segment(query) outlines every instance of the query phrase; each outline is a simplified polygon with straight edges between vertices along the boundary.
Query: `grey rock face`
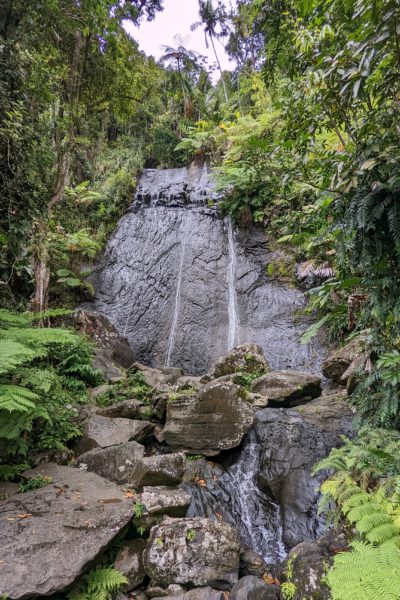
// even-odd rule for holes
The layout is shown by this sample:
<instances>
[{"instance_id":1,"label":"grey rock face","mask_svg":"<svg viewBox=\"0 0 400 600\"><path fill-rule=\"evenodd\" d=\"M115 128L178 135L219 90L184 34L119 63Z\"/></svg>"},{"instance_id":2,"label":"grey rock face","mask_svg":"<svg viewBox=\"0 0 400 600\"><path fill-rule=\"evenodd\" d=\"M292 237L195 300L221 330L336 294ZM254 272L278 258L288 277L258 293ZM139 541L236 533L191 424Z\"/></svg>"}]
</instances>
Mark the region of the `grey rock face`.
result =
<instances>
[{"instance_id":1,"label":"grey rock face","mask_svg":"<svg viewBox=\"0 0 400 600\"><path fill-rule=\"evenodd\" d=\"M122 491L114 484L92 473L73 468L49 464L30 471L29 476L40 475L53 477L53 483L40 489L15 496L0 504L1 541L0 554L0 594L16 600L55 593L69 587L132 519L132 504L124 498Z\"/></svg>"},{"instance_id":2,"label":"grey rock face","mask_svg":"<svg viewBox=\"0 0 400 600\"><path fill-rule=\"evenodd\" d=\"M155 427L150 422L133 420L120 418L111 418L95 415L86 422L83 435L79 440L77 444L77 453L83 453L98 447L103 448L124 443L133 440L140 443L147 439Z\"/></svg>"},{"instance_id":3,"label":"grey rock face","mask_svg":"<svg viewBox=\"0 0 400 600\"><path fill-rule=\"evenodd\" d=\"M272 368L317 371L318 360L313 349L300 345L298 338L308 325L295 322L294 313L304 305L303 293L268 279L264 268L268 261L268 250L265 236L262 230L234 233L231 241L228 222L222 219L216 206L210 209L207 202L217 200L208 167L192 166L184 169L144 170L131 209L121 220L117 230L108 243L103 261L91 278L96 291L94 308L109 317L120 332L128 338L139 361L157 367L168 365L182 368L187 373L196 375L207 372L215 361L229 350L230 325L229 302L231 292L235 291L237 319L236 343L255 343L261 346ZM228 272L232 263L236 265L231 279Z\"/></svg>"},{"instance_id":4,"label":"grey rock face","mask_svg":"<svg viewBox=\"0 0 400 600\"><path fill-rule=\"evenodd\" d=\"M87 470L116 483L121 484L128 483L135 487L139 486L146 473L146 467L143 461L144 453L144 447L134 441L115 446L111 446L106 448L96 448L85 453L78 457L77 462L79 468Z\"/></svg>"},{"instance_id":5,"label":"grey rock face","mask_svg":"<svg viewBox=\"0 0 400 600\"><path fill-rule=\"evenodd\" d=\"M191 496L188 492L181 488L171 488L160 486L154 486L152 487L144 487L143 491L140 495L139 500L144 506L145 513L152 515L160 514L175 517L184 517L191 502Z\"/></svg>"},{"instance_id":6,"label":"grey rock face","mask_svg":"<svg viewBox=\"0 0 400 600\"><path fill-rule=\"evenodd\" d=\"M19 493L19 485L14 483L8 482L1 482L0 485L0 501L6 500L7 499L15 494Z\"/></svg>"},{"instance_id":7,"label":"grey rock face","mask_svg":"<svg viewBox=\"0 0 400 600\"><path fill-rule=\"evenodd\" d=\"M146 542L141 539L136 539L124 543L124 546L119 551L116 557L114 566L116 570L121 572L128 578L128 583L123 586L124 591L129 591L139 586L143 581L146 575L143 564L143 553L146 547Z\"/></svg>"},{"instance_id":8,"label":"grey rock face","mask_svg":"<svg viewBox=\"0 0 400 600\"><path fill-rule=\"evenodd\" d=\"M207 455L217 454L220 450L233 448L239 445L244 435L250 428L253 422L253 412L250 406L239 397L240 388L231 382L216 380L202 387L196 396L182 396L167 406L167 419L164 431L166 441L168 445L175 449L185 449Z\"/></svg>"},{"instance_id":9,"label":"grey rock face","mask_svg":"<svg viewBox=\"0 0 400 600\"><path fill-rule=\"evenodd\" d=\"M133 368L142 373L144 380L147 385L160 391L171 391L178 381L184 374L182 369L169 367L151 368L139 363L134 363Z\"/></svg>"},{"instance_id":10,"label":"grey rock face","mask_svg":"<svg viewBox=\"0 0 400 600\"><path fill-rule=\"evenodd\" d=\"M215 523L208 519L195 518L193 519L167 519L161 524L152 528L148 548L144 556L145 567L147 573L153 582L163 586L173 583L194 586L210 586L217 589L229 589L238 581L239 559L239 544L236 533L232 527L225 523Z\"/></svg>"},{"instance_id":11,"label":"grey rock face","mask_svg":"<svg viewBox=\"0 0 400 600\"><path fill-rule=\"evenodd\" d=\"M142 485L149 486L162 486L175 485L179 484L182 480L185 468L185 455L182 453L172 453L172 454L149 456L144 458L144 462L146 469L146 473L142 480Z\"/></svg>"},{"instance_id":12,"label":"grey rock face","mask_svg":"<svg viewBox=\"0 0 400 600\"><path fill-rule=\"evenodd\" d=\"M252 374L254 373L265 372L270 368L265 358L264 353L261 347L255 344L242 344L234 348L225 356L219 359L213 368L212 375L215 379L223 376L241 372Z\"/></svg>"},{"instance_id":13,"label":"grey rock face","mask_svg":"<svg viewBox=\"0 0 400 600\"><path fill-rule=\"evenodd\" d=\"M266 398L268 406L275 407L290 407L305 403L321 394L321 378L304 372L288 371L275 371L262 376L256 380L252 386L253 392Z\"/></svg>"},{"instance_id":14,"label":"grey rock face","mask_svg":"<svg viewBox=\"0 0 400 600\"><path fill-rule=\"evenodd\" d=\"M352 414L347 404L340 400L332 401L331 396L323 396L298 409L265 409L259 413L256 428L262 449L262 453L258 476L258 483L263 490L270 494L281 507L283 531L283 541L288 549L305 540L315 539L321 531L321 522L317 515L318 488L324 478L322 474L311 478L310 471L317 461L326 456L332 448L341 444L340 436L351 433Z\"/></svg>"},{"instance_id":15,"label":"grey rock face","mask_svg":"<svg viewBox=\"0 0 400 600\"><path fill-rule=\"evenodd\" d=\"M238 581L233 588L231 592L230 600L279 600L279 587L271 584L268 584L261 579L254 576L246 576Z\"/></svg>"}]
</instances>

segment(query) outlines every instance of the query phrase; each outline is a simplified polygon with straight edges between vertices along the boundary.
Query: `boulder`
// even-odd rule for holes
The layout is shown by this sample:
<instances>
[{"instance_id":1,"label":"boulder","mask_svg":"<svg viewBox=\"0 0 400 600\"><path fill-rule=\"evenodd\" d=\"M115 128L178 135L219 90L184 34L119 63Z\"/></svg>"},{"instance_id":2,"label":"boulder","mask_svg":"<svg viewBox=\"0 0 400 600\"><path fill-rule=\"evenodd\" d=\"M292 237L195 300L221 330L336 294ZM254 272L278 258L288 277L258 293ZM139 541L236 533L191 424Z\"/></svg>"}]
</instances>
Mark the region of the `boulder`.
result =
<instances>
[{"instance_id":1,"label":"boulder","mask_svg":"<svg viewBox=\"0 0 400 600\"><path fill-rule=\"evenodd\" d=\"M310 600L328 600L331 596L330 591L324 582L324 578L327 568L332 563L334 554L340 551L345 551L349 545L345 534L339 529L329 530L320 538L313 542L309 541L303 542L293 548L284 562L283 567L284 578L288 568L288 563L290 562L291 579L296 586L298 597Z\"/></svg>"},{"instance_id":2,"label":"boulder","mask_svg":"<svg viewBox=\"0 0 400 600\"><path fill-rule=\"evenodd\" d=\"M352 413L348 405L338 395L332 394L323 396L295 409L277 409L269 408L259 411L256 426L256 435L262 450L257 478L259 487L280 505L283 524L283 541L289 549L302 541L315 539L321 531L323 524L317 514L317 507L319 495L319 486L325 477L322 473L312 478L310 471L315 464L329 453L332 448L341 445L341 435L351 435L352 427Z\"/></svg>"},{"instance_id":3,"label":"boulder","mask_svg":"<svg viewBox=\"0 0 400 600\"><path fill-rule=\"evenodd\" d=\"M341 380L344 373L348 370L350 366L359 356L363 354L365 347L365 336L358 336L342 347L330 354L324 361L322 365L322 371L324 376L339 384L346 384L346 380Z\"/></svg>"},{"instance_id":4,"label":"boulder","mask_svg":"<svg viewBox=\"0 0 400 600\"><path fill-rule=\"evenodd\" d=\"M238 446L253 423L253 411L250 405L242 400L240 396L241 388L231 382L215 380L209 383L201 388L196 396L179 396L175 401L168 404L166 424L164 430L166 444L175 449L183 449L210 456L217 454L222 450L233 448Z\"/></svg>"},{"instance_id":5,"label":"boulder","mask_svg":"<svg viewBox=\"0 0 400 600\"><path fill-rule=\"evenodd\" d=\"M152 528L147 549L144 555L144 561L147 574L154 583L165 586L174 583L192 586L209 586L217 589L228 590L237 582L238 578L240 546L236 532L230 525L201 518L183 519L167 519L159 525Z\"/></svg>"},{"instance_id":6,"label":"boulder","mask_svg":"<svg viewBox=\"0 0 400 600\"><path fill-rule=\"evenodd\" d=\"M124 543L123 547L117 553L114 566L115 569L123 573L128 578L128 583L123 586L123 591L129 591L135 588L142 584L146 575L143 564L143 553L146 547L146 542L141 539L134 539Z\"/></svg>"},{"instance_id":7,"label":"boulder","mask_svg":"<svg viewBox=\"0 0 400 600\"><path fill-rule=\"evenodd\" d=\"M138 400L134 399L127 399L112 405L102 408L97 409L96 412L99 415L110 418L138 419L142 419L144 415L143 413L146 413L146 407L143 403Z\"/></svg>"},{"instance_id":8,"label":"boulder","mask_svg":"<svg viewBox=\"0 0 400 600\"><path fill-rule=\"evenodd\" d=\"M255 344L244 344L235 347L225 356L219 359L213 368L212 375L213 378L218 378L223 376L240 372L251 374L259 374L270 370L261 347Z\"/></svg>"},{"instance_id":9,"label":"boulder","mask_svg":"<svg viewBox=\"0 0 400 600\"><path fill-rule=\"evenodd\" d=\"M144 450L143 446L134 441L130 441L116 446L112 446L105 448L96 448L85 453L78 457L77 462L77 466L81 469L96 473L98 475L121 485L128 483L134 487L139 486L146 473L146 467L143 462Z\"/></svg>"},{"instance_id":10,"label":"boulder","mask_svg":"<svg viewBox=\"0 0 400 600\"><path fill-rule=\"evenodd\" d=\"M240 563L239 576L244 577L249 575L253 575L257 577L261 577L267 570L267 566L262 556L261 556L249 548L245 547L241 547L240 554Z\"/></svg>"},{"instance_id":11,"label":"boulder","mask_svg":"<svg viewBox=\"0 0 400 600\"><path fill-rule=\"evenodd\" d=\"M25 474L31 477L40 475L53 478L53 483L37 490L14 496L0 504L1 539L0 556L0 594L16 600L39 596L47 596L66 589L81 575L129 523L132 517L132 503L125 498L123 492L114 484L93 473L89 473L70 467L48 464Z\"/></svg>"},{"instance_id":12,"label":"boulder","mask_svg":"<svg viewBox=\"0 0 400 600\"><path fill-rule=\"evenodd\" d=\"M261 579L252 575L250 575L239 580L232 589L230 597L230 600L279 600L279 587L265 582Z\"/></svg>"},{"instance_id":13,"label":"boulder","mask_svg":"<svg viewBox=\"0 0 400 600\"><path fill-rule=\"evenodd\" d=\"M89 390L89 399L94 400L100 396L106 394L113 389L113 385L111 384L103 384Z\"/></svg>"},{"instance_id":14,"label":"boulder","mask_svg":"<svg viewBox=\"0 0 400 600\"><path fill-rule=\"evenodd\" d=\"M9 482L0 482L0 502L4 500L6 500L10 497L19 492L19 485L15 483Z\"/></svg>"},{"instance_id":15,"label":"boulder","mask_svg":"<svg viewBox=\"0 0 400 600\"><path fill-rule=\"evenodd\" d=\"M145 382L148 386L161 392L170 392L184 374L181 368L163 367L159 369L148 367L137 362L132 365L132 369L141 372Z\"/></svg>"},{"instance_id":16,"label":"boulder","mask_svg":"<svg viewBox=\"0 0 400 600\"><path fill-rule=\"evenodd\" d=\"M133 440L140 443L146 440L152 432L155 427L150 422L120 418L111 418L95 415L88 419L85 425L84 431L82 436L77 443L77 452L81 454L98 447L103 448L124 443Z\"/></svg>"},{"instance_id":17,"label":"boulder","mask_svg":"<svg viewBox=\"0 0 400 600\"><path fill-rule=\"evenodd\" d=\"M105 380L114 383L122 380L125 378L125 374L121 367L117 366L110 357L110 353L108 349L104 348L95 348L94 353L93 368L101 371Z\"/></svg>"},{"instance_id":18,"label":"boulder","mask_svg":"<svg viewBox=\"0 0 400 600\"><path fill-rule=\"evenodd\" d=\"M223 592L215 590L208 586L193 589L187 592L182 594L162 596L157 597L152 600L161 600L162 597L165 600L224 600L226 597Z\"/></svg>"},{"instance_id":19,"label":"boulder","mask_svg":"<svg viewBox=\"0 0 400 600\"><path fill-rule=\"evenodd\" d=\"M201 377L189 376L184 376L179 378L176 385L178 390L195 389L199 389L202 385L201 381Z\"/></svg>"},{"instance_id":20,"label":"boulder","mask_svg":"<svg viewBox=\"0 0 400 600\"><path fill-rule=\"evenodd\" d=\"M104 356L112 363L125 368L129 368L133 363L135 359L133 350L126 337L121 336L115 326L102 314L98 312L79 309L70 315L66 316L58 317L54 320L56 325L61 326L71 326L92 339L95 343L97 347L105 350Z\"/></svg>"},{"instance_id":21,"label":"boulder","mask_svg":"<svg viewBox=\"0 0 400 600\"><path fill-rule=\"evenodd\" d=\"M267 398L269 407L290 407L305 403L321 395L321 379L317 376L305 372L287 371L282 370L271 372L255 380L252 387L253 392Z\"/></svg>"},{"instance_id":22,"label":"boulder","mask_svg":"<svg viewBox=\"0 0 400 600\"><path fill-rule=\"evenodd\" d=\"M146 473L142 480L142 485L149 486L167 486L179 484L182 480L186 465L186 462L184 453L173 453L171 454L150 456L144 458L144 464L146 468Z\"/></svg>"},{"instance_id":23,"label":"boulder","mask_svg":"<svg viewBox=\"0 0 400 600\"><path fill-rule=\"evenodd\" d=\"M155 486L153 487L144 487L142 492L138 498L138 500L144 507L145 514L154 515L167 515L173 517L184 517L191 502L191 494L181 488L171 488L160 486Z\"/></svg>"}]
</instances>

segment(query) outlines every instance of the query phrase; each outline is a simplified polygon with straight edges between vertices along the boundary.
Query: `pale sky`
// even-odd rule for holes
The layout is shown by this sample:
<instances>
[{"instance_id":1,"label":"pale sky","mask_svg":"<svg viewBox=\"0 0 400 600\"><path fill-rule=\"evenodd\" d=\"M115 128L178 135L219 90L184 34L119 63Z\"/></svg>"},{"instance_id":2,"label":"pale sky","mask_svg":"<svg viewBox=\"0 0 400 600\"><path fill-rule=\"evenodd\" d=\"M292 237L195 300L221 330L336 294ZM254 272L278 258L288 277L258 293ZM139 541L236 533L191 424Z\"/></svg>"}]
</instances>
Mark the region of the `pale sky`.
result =
<instances>
[{"instance_id":1,"label":"pale sky","mask_svg":"<svg viewBox=\"0 0 400 600\"><path fill-rule=\"evenodd\" d=\"M204 34L201 27L195 31L190 31L190 26L195 22L199 21L198 10L198 0L163 0L164 10L158 13L153 21L149 22L143 21L139 27L135 27L131 24L126 24L126 29L138 43L141 50L157 59L164 54L162 45L175 46L174 35L180 34L187 49L196 51L208 57L209 64L215 63L215 57L211 46L207 49L205 43ZM233 69L234 63L229 61L220 42L215 41L217 52L223 69Z\"/></svg>"}]
</instances>

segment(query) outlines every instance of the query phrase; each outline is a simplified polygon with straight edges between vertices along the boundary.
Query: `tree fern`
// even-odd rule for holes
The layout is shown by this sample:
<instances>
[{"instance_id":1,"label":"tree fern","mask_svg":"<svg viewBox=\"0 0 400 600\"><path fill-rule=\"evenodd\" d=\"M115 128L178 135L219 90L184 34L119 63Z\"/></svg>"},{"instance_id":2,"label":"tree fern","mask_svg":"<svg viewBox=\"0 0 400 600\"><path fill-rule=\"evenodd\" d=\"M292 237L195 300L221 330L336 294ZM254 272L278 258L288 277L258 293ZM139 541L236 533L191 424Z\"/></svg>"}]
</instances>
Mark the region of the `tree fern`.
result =
<instances>
[{"instance_id":1,"label":"tree fern","mask_svg":"<svg viewBox=\"0 0 400 600\"><path fill-rule=\"evenodd\" d=\"M351 546L351 552L336 555L333 566L326 578L332 594L332 600L400 600L400 550L394 545L389 543L378 546L355 541Z\"/></svg>"},{"instance_id":2,"label":"tree fern","mask_svg":"<svg viewBox=\"0 0 400 600\"><path fill-rule=\"evenodd\" d=\"M10 384L0 384L0 411L17 412L23 412L28 413L34 411L36 407L35 402L39 401L39 396L26 388ZM2 436L2 432L0 432L0 436Z\"/></svg>"}]
</instances>

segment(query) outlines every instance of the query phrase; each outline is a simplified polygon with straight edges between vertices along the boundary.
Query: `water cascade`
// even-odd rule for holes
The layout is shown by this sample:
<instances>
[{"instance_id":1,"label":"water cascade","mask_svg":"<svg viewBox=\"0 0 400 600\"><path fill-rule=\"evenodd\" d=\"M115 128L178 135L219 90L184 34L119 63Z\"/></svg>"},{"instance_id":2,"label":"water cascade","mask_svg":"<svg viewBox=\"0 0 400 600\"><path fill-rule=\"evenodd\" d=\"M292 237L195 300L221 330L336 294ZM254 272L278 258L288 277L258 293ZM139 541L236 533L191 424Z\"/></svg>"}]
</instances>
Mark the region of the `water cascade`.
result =
<instances>
[{"instance_id":1,"label":"water cascade","mask_svg":"<svg viewBox=\"0 0 400 600\"><path fill-rule=\"evenodd\" d=\"M129 340L140 362L157 367L167 364L180 367L189 374L203 374L229 348L238 343L252 342L261 345L272 367L318 371L318 351L312 346L301 345L298 338L307 325L299 321L296 314L304 304L303 294L296 289L268 279L265 268L271 258L263 230L255 228L249 231L233 230L232 224L221 217L218 208L218 196L214 190L210 171L207 166L193 166L188 168L161 170L148 169L143 172L131 207L121 220L117 230L109 242L102 261L90 278L96 290L94 308L106 315Z\"/></svg>"},{"instance_id":2,"label":"water cascade","mask_svg":"<svg viewBox=\"0 0 400 600\"><path fill-rule=\"evenodd\" d=\"M181 299L182 275L188 235L188 220L185 220L184 231L181 243L181 248L176 293L174 310L172 324L168 342L168 349L166 361L166 366L168 367L172 366L171 363L172 354L174 349L176 335L176 331L178 322Z\"/></svg>"}]
</instances>

